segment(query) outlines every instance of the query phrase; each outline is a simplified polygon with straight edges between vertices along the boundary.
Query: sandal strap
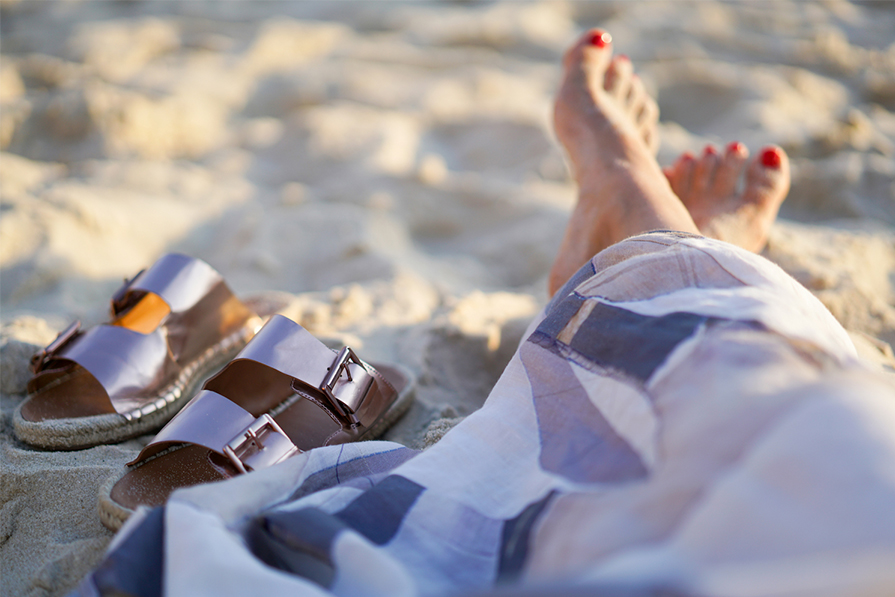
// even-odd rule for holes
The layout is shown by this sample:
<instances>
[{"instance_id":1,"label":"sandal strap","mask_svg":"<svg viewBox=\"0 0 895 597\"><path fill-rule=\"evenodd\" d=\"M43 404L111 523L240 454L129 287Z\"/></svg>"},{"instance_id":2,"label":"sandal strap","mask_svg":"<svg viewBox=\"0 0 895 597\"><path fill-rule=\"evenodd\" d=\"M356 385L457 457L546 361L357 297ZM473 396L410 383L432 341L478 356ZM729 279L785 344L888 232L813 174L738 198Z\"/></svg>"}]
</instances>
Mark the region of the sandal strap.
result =
<instances>
[{"instance_id":1,"label":"sandal strap","mask_svg":"<svg viewBox=\"0 0 895 597\"><path fill-rule=\"evenodd\" d=\"M186 362L198 356L196 350L219 343L238 330L240 323L256 316L233 296L220 274L204 261L179 254L166 254L124 284L111 298L113 319L145 293L153 293L165 301L171 312L157 329L145 334L118 325L102 324L85 331L80 331L80 322L73 323L45 348L32 357L31 365L34 376L29 383L29 393L35 392L48 383L52 383L75 365L79 365L97 380L105 391L110 410L129 417L135 409L144 408L148 397L162 398L167 402L178 398L180 389L174 384L169 395L158 397L160 380L170 380L187 372L180 360L186 350ZM208 296L210 304L201 303Z\"/></svg>"},{"instance_id":2,"label":"sandal strap","mask_svg":"<svg viewBox=\"0 0 895 597\"><path fill-rule=\"evenodd\" d=\"M242 473L271 466L300 452L273 419L267 414L256 417L224 396L209 390L202 390L158 434L129 465L148 459L172 446L185 443L202 446L230 460L236 469Z\"/></svg>"},{"instance_id":3,"label":"sandal strap","mask_svg":"<svg viewBox=\"0 0 895 597\"><path fill-rule=\"evenodd\" d=\"M335 351L325 345L304 328L287 317L277 314L257 333L256 339L245 347L234 360L248 360L263 364L284 374L318 388L322 384L336 356Z\"/></svg>"},{"instance_id":4,"label":"sandal strap","mask_svg":"<svg viewBox=\"0 0 895 597\"><path fill-rule=\"evenodd\" d=\"M229 365L206 383L205 388L219 393L259 414L278 406L277 402L258 404L257 397L260 392L253 388L250 396L240 389L240 377L244 375L247 368L262 365L282 376L295 392L325 406L349 425L354 426L360 422L355 415L370 393L383 393L388 401L398 393L374 368L360 359L347 347L338 353L325 345L297 323L281 315L274 315Z\"/></svg>"},{"instance_id":5,"label":"sandal strap","mask_svg":"<svg viewBox=\"0 0 895 597\"><path fill-rule=\"evenodd\" d=\"M195 305L212 290L214 286L223 282L221 275L205 262L185 255L172 253L164 255L149 268L140 272L116 291L112 299L112 312L117 315L128 303L128 299L132 293L141 291L154 293L164 300L173 313L182 313Z\"/></svg>"},{"instance_id":6,"label":"sandal strap","mask_svg":"<svg viewBox=\"0 0 895 597\"><path fill-rule=\"evenodd\" d=\"M373 424L363 412L369 402L393 401L398 392L374 368L361 360L347 347L336 353L295 322L281 315L274 315L241 352L219 373L207 381L203 389L141 452L130 464L139 463L176 443L188 443L203 446L228 458L242 472L278 462L299 451L267 413L282 405L285 393L312 401L347 428ZM251 437L264 430L263 448L251 447Z\"/></svg>"},{"instance_id":7,"label":"sandal strap","mask_svg":"<svg viewBox=\"0 0 895 597\"><path fill-rule=\"evenodd\" d=\"M67 369L73 363L79 365L93 376L103 387L115 412L126 413L143 404L146 398L140 395L154 386L160 374L176 371L179 367L170 357L166 340L160 331L144 334L118 326L100 325L83 332L76 332L64 341L62 346L50 352L43 351L42 362L37 363L38 376L45 371L48 363L58 363L62 367L54 368L48 373L54 373L61 369Z\"/></svg>"}]
</instances>

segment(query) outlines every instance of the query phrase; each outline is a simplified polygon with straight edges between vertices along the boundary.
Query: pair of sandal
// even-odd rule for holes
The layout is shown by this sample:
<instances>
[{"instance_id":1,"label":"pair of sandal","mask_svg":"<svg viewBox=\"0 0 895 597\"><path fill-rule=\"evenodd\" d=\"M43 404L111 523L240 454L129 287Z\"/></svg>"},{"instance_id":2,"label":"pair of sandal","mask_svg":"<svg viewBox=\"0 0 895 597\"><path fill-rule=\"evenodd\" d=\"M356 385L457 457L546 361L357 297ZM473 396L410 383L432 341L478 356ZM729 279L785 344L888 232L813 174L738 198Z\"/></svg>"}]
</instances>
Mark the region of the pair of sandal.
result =
<instances>
[{"instance_id":1,"label":"pair of sandal","mask_svg":"<svg viewBox=\"0 0 895 597\"><path fill-rule=\"evenodd\" d=\"M376 438L404 413L413 399L412 375L404 368L396 365L369 365L347 347L336 353L290 319L274 313L266 322L258 312L264 303L246 304L235 297L217 272L200 260L170 253L130 280L112 297L111 322L83 331L74 323L31 360L34 376L28 384L29 397L13 413L14 432L22 442L48 449L78 449L131 438L165 426L121 475L111 478L100 493L100 515L104 524L115 531L138 506L160 506L176 488L225 479L272 465L310 448ZM194 397L199 385L211 374L219 370Z\"/></svg>"}]
</instances>

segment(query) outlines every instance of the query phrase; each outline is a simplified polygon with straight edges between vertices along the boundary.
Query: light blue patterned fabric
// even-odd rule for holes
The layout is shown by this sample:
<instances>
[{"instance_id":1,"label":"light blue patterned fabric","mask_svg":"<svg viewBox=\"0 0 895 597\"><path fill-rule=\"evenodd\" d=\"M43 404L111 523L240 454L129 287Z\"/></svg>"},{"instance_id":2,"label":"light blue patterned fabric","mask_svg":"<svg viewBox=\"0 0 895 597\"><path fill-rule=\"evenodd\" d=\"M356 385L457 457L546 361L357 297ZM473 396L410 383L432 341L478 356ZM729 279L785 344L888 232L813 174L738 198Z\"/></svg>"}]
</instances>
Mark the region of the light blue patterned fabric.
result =
<instances>
[{"instance_id":1,"label":"light blue patterned fabric","mask_svg":"<svg viewBox=\"0 0 895 597\"><path fill-rule=\"evenodd\" d=\"M577 274L538 317L485 404L425 453L383 441L315 449L277 466L226 482L178 491L164 508L136 514L116 539L106 559L78 589L84 595L116 591L137 595L357 595L554 594L648 595L663 590L685 595L816 595L891 594L895 581L895 397L891 381L861 367L846 333L816 299L772 263L724 243L678 233L658 232L629 239L600 253Z\"/></svg>"}]
</instances>

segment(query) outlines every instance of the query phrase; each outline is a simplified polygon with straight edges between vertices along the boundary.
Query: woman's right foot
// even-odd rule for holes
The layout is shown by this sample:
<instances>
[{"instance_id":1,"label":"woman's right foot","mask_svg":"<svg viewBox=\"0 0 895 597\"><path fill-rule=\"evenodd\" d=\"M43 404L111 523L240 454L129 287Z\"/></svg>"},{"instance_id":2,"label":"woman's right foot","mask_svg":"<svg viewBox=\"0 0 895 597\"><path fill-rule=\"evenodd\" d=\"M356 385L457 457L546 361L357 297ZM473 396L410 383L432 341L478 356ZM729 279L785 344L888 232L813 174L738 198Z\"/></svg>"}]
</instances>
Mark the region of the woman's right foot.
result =
<instances>
[{"instance_id":1,"label":"woman's right foot","mask_svg":"<svg viewBox=\"0 0 895 597\"><path fill-rule=\"evenodd\" d=\"M554 104L554 126L557 137L566 150L579 191L578 199L547 282L551 296L582 266L599 251L630 236L657 229L669 229L698 233L697 228L681 201L675 196L654 157L656 145L655 126L658 110L633 73L630 62L624 57L612 55L611 38L606 32L594 28L583 36L566 53L563 60L563 80Z\"/></svg>"},{"instance_id":2,"label":"woman's right foot","mask_svg":"<svg viewBox=\"0 0 895 597\"><path fill-rule=\"evenodd\" d=\"M707 146L702 155L697 158L686 152L672 165L664 170L674 192L687 208L701 234L731 243L753 252L760 252L766 245L770 228L788 191L790 183L789 159L781 148L773 146L764 147L754 159L748 160L748 150L742 144L735 142L728 145L723 155L712 146Z\"/></svg>"}]
</instances>

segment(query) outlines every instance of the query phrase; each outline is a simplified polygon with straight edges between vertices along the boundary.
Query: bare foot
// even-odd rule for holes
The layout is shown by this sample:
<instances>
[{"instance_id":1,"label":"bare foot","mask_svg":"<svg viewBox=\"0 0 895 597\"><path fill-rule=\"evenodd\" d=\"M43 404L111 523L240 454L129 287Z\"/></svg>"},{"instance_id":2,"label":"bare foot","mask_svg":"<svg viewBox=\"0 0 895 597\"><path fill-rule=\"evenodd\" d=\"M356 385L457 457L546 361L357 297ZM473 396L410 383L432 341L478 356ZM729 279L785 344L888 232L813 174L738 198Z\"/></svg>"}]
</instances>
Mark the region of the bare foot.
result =
<instances>
[{"instance_id":1,"label":"bare foot","mask_svg":"<svg viewBox=\"0 0 895 597\"><path fill-rule=\"evenodd\" d=\"M738 142L730 143L722 156L713 146L708 146L699 158L685 152L672 166L664 170L673 190L687 208L695 223L703 235L729 242L753 252L760 252L767 243L769 230L788 191L790 182L789 161L784 151L778 147L770 146L763 148L757 157L749 161L747 148Z\"/></svg>"},{"instance_id":2,"label":"bare foot","mask_svg":"<svg viewBox=\"0 0 895 597\"><path fill-rule=\"evenodd\" d=\"M563 60L564 77L554 105L554 125L557 137L566 149L579 190L579 196L548 280L548 289L551 296L588 260L601 250L630 236L656 229L668 229L698 233L697 227L684 205L674 194L654 157L658 141L655 131L658 109L633 72L630 61L624 56L612 57L610 35L600 30L591 30L566 52Z\"/></svg>"}]
</instances>

